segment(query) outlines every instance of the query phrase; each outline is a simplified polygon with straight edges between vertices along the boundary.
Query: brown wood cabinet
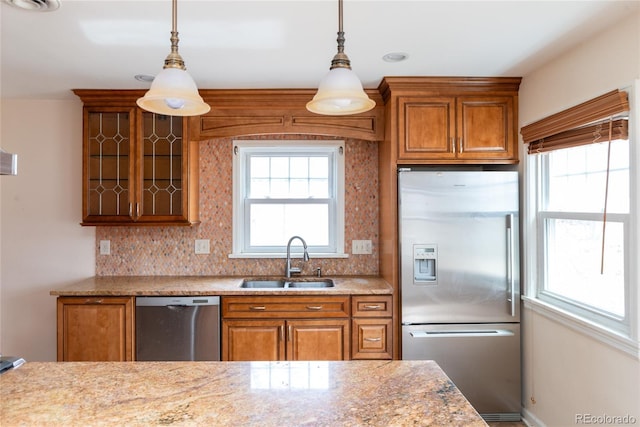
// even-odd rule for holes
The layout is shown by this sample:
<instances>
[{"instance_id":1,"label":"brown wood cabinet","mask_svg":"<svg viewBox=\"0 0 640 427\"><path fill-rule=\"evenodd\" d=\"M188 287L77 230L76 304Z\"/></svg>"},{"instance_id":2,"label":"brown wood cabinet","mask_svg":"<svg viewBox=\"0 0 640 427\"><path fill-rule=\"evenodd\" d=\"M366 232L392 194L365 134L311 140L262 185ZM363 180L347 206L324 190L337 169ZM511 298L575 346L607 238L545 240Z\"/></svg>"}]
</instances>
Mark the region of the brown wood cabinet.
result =
<instances>
[{"instance_id":1,"label":"brown wood cabinet","mask_svg":"<svg viewBox=\"0 0 640 427\"><path fill-rule=\"evenodd\" d=\"M135 333L134 308L134 297L58 297L57 302L57 361L129 361L134 360L134 337Z\"/></svg>"},{"instance_id":2,"label":"brown wood cabinet","mask_svg":"<svg viewBox=\"0 0 640 427\"><path fill-rule=\"evenodd\" d=\"M400 96L397 101L399 118L398 135L398 163L409 163L429 161L505 160L510 161L517 160L517 142L513 118L514 108L512 96L462 96L458 97L424 96Z\"/></svg>"},{"instance_id":3,"label":"brown wood cabinet","mask_svg":"<svg viewBox=\"0 0 640 427\"><path fill-rule=\"evenodd\" d=\"M285 334L285 325L283 320L230 320L226 319L222 321L222 349L223 355L222 360L235 361L261 361L266 360L271 361L286 360L284 332Z\"/></svg>"},{"instance_id":4,"label":"brown wood cabinet","mask_svg":"<svg viewBox=\"0 0 640 427\"><path fill-rule=\"evenodd\" d=\"M394 150L390 159L394 166L398 164L445 164L468 163L518 163L517 126L517 114L519 78L460 78L438 77L385 77L379 87L387 107L385 114L385 139Z\"/></svg>"},{"instance_id":5,"label":"brown wood cabinet","mask_svg":"<svg viewBox=\"0 0 640 427\"><path fill-rule=\"evenodd\" d=\"M75 90L76 94L83 100L83 225L190 225L198 223L198 176L199 172L197 143L189 138L189 118L158 115L144 111L136 107L135 100L138 96L128 91L101 91Z\"/></svg>"},{"instance_id":6,"label":"brown wood cabinet","mask_svg":"<svg viewBox=\"0 0 640 427\"><path fill-rule=\"evenodd\" d=\"M372 296L352 296L352 359L391 359L393 356L392 341L393 333L392 323L393 303L391 295L376 295Z\"/></svg>"},{"instance_id":7,"label":"brown wood cabinet","mask_svg":"<svg viewBox=\"0 0 640 427\"><path fill-rule=\"evenodd\" d=\"M348 360L350 348L349 296L266 296L262 297L250 296L231 296L222 298L222 360L232 361L245 360Z\"/></svg>"}]
</instances>

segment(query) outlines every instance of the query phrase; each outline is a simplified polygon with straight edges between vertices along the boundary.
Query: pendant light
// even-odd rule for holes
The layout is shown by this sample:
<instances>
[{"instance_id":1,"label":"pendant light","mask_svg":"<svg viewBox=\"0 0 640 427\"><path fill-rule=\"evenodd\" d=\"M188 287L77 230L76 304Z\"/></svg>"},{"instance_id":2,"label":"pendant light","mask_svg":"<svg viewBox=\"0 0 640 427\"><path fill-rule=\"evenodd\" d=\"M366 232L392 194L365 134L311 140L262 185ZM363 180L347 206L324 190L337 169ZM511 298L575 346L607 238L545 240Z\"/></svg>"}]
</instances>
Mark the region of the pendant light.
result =
<instances>
[{"instance_id":1,"label":"pendant light","mask_svg":"<svg viewBox=\"0 0 640 427\"><path fill-rule=\"evenodd\" d=\"M187 73L184 62L178 51L177 12L177 0L172 0L172 14L171 51L165 60L163 69L154 79L149 90L143 97L137 100L137 105L143 109L156 114L175 116L195 116L207 113L210 109L209 105L204 102L192 77Z\"/></svg>"},{"instance_id":2,"label":"pendant light","mask_svg":"<svg viewBox=\"0 0 640 427\"><path fill-rule=\"evenodd\" d=\"M338 9L339 25L337 43L338 41L338 53L332 58L330 70L321 81L317 92L313 99L305 107L312 112L325 115L345 115L361 113L370 110L375 106L375 102L369 98L364 91L361 83L356 74L352 71L349 58L344 52L344 44L345 40L343 28L343 0L338 0Z\"/></svg>"}]
</instances>

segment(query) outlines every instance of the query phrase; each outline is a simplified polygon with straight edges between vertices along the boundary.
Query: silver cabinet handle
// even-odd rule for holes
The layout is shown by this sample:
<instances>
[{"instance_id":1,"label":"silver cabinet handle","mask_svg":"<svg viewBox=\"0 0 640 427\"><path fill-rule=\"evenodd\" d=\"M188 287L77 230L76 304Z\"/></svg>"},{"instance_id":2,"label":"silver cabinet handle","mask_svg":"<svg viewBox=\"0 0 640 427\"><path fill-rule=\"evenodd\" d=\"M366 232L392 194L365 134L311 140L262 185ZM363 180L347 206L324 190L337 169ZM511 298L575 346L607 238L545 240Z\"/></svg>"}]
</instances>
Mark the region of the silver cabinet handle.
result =
<instances>
[{"instance_id":1,"label":"silver cabinet handle","mask_svg":"<svg viewBox=\"0 0 640 427\"><path fill-rule=\"evenodd\" d=\"M280 338L281 341L285 341L285 333L284 326L279 326Z\"/></svg>"},{"instance_id":2,"label":"silver cabinet handle","mask_svg":"<svg viewBox=\"0 0 640 427\"><path fill-rule=\"evenodd\" d=\"M514 271L515 262L514 257L515 252L514 247L515 240L514 237L515 230L514 215L509 213L506 217L507 241L507 275L509 286L509 295L506 301L510 302L511 315L513 318L516 314L515 282Z\"/></svg>"},{"instance_id":3,"label":"silver cabinet handle","mask_svg":"<svg viewBox=\"0 0 640 427\"><path fill-rule=\"evenodd\" d=\"M364 338L364 341L375 342L379 342L383 339L379 337L380 338Z\"/></svg>"},{"instance_id":4,"label":"silver cabinet handle","mask_svg":"<svg viewBox=\"0 0 640 427\"><path fill-rule=\"evenodd\" d=\"M322 310L323 306L307 306L305 307L309 310L319 311L317 310Z\"/></svg>"},{"instance_id":5,"label":"silver cabinet handle","mask_svg":"<svg viewBox=\"0 0 640 427\"><path fill-rule=\"evenodd\" d=\"M453 155L454 154L456 154L456 144L455 137L450 137L450 141L452 148Z\"/></svg>"},{"instance_id":6,"label":"silver cabinet handle","mask_svg":"<svg viewBox=\"0 0 640 427\"><path fill-rule=\"evenodd\" d=\"M138 203L136 203L136 217L140 217L140 204Z\"/></svg>"},{"instance_id":7,"label":"silver cabinet handle","mask_svg":"<svg viewBox=\"0 0 640 427\"><path fill-rule=\"evenodd\" d=\"M463 152L463 138L461 137L459 137L459 154L462 154Z\"/></svg>"},{"instance_id":8,"label":"silver cabinet handle","mask_svg":"<svg viewBox=\"0 0 640 427\"><path fill-rule=\"evenodd\" d=\"M288 341L292 341L292 327L290 324L288 327Z\"/></svg>"},{"instance_id":9,"label":"silver cabinet handle","mask_svg":"<svg viewBox=\"0 0 640 427\"><path fill-rule=\"evenodd\" d=\"M249 309L251 310L258 311L262 311L266 310L266 307L264 306L250 306Z\"/></svg>"},{"instance_id":10,"label":"silver cabinet handle","mask_svg":"<svg viewBox=\"0 0 640 427\"><path fill-rule=\"evenodd\" d=\"M379 305L366 305L362 307L364 308L362 309L367 310L380 310L381 308L381 306Z\"/></svg>"}]
</instances>

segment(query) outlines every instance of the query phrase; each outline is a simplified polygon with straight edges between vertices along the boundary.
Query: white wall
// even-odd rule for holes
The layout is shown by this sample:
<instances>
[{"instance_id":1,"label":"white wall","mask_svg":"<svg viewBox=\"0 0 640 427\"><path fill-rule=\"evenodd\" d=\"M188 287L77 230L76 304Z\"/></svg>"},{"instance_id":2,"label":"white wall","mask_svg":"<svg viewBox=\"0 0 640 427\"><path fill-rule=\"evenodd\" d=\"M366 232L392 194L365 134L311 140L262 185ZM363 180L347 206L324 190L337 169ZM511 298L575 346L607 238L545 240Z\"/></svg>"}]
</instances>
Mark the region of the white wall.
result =
<instances>
[{"instance_id":1,"label":"white wall","mask_svg":"<svg viewBox=\"0 0 640 427\"><path fill-rule=\"evenodd\" d=\"M18 154L18 176L0 176L0 296L0 354L22 356L28 361L56 361L56 336L55 297L49 295L49 291L76 280L95 275L95 228L81 228L82 138L82 106L80 101L1 100L0 146L6 151Z\"/></svg>"},{"instance_id":2,"label":"white wall","mask_svg":"<svg viewBox=\"0 0 640 427\"><path fill-rule=\"evenodd\" d=\"M576 425L576 414L617 416L636 415L636 424L640 424L640 360L572 328L564 320L551 318L532 308L523 310L523 397L526 419L534 425L550 427ZM520 90L520 127L559 111L615 89L631 86L640 76L640 13L634 13L613 27L532 73L524 76ZM638 269L633 267L633 281L638 284ZM637 245L640 240L640 233L636 227L634 238ZM536 277L527 277L525 282L533 281ZM634 142L640 143L637 133ZM632 303L638 305L636 296Z\"/></svg>"}]
</instances>

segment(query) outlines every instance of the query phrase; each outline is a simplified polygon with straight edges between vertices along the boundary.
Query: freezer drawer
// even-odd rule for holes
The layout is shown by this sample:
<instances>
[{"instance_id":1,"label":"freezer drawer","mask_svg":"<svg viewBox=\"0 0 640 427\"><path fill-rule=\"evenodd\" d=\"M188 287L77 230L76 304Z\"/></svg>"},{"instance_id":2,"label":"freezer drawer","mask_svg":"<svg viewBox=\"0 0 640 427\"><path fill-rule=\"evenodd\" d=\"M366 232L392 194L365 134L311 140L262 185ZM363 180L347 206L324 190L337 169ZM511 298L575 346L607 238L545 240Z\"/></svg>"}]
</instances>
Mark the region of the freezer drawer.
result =
<instances>
[{"instance_id":1,"label":"freezer drawer","mask_svg":"<svg viewBox=\"0 0 640 427\"><path fill-rule=\"evenodd\" d=\"M402 327L402 359L407 360L435 360L486 421L520 421L521 397L520 324L450 324L448 325L406 325Z\"/></svg>"}]
</instances>

